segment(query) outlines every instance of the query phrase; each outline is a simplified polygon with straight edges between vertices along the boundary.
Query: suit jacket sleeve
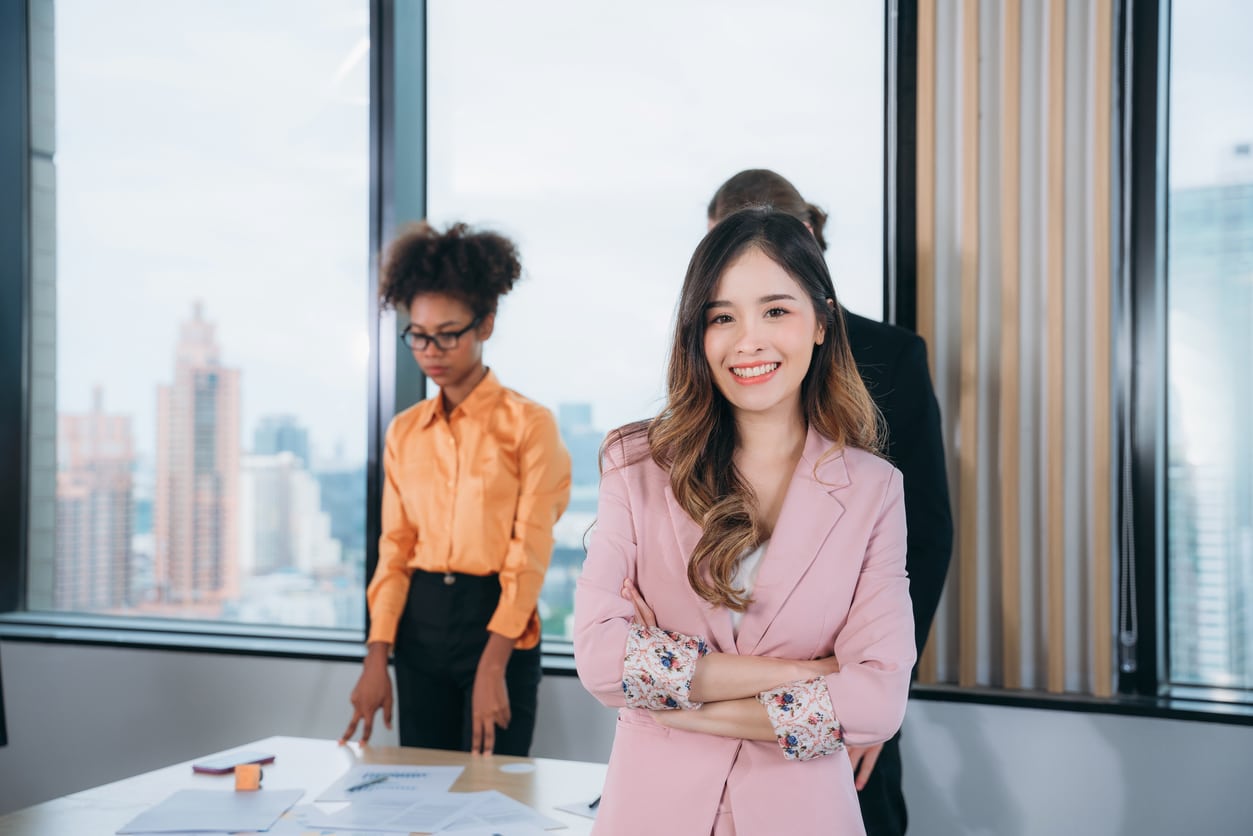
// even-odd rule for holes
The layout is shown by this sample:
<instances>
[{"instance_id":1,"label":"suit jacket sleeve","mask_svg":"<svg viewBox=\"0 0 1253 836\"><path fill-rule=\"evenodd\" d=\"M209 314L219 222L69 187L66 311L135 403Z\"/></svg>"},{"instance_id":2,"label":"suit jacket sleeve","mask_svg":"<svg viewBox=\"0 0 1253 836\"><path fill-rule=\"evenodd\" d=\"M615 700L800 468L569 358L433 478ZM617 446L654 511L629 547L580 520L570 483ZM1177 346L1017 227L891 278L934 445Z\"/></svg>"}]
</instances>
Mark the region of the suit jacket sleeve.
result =
<instances>
[{"instance_id":1,"label":"suit jacket sleeve","mask_svg":"<svg viewBox=\"0 0 1253 836\"><path fill-rule=\"evenodd\" d=\"M841 670L826 677L831 700L845 742L852 746L867 746L889 739L901 726L908 697L910 673L916 657L911 626L910 583L905 572L905 513L900 475L893 470L863 558L852 603L846 621L836 637L834 649Z\"/></svg>"},{"instance_id":2,"label":"suit jacket sleeve","mask_svg":"<svg viewBox=\"0 0 1253 836\"><path fill-rule=\"evenodd\" d=\"M600 488L596 524L590 538L587 557L576 586L574 609L574 650L577 672L585 688L602 703L611 707L626 706L623 684L626 649L634 607L620 595L623 582L628 577L634 578L637 549L627 485L618 455L606 454Z\"/></svg>"},{"instance_id":3,"label":"suit jacket sleeve","mask_svg":"<svg viewBox=\"0 0 1253 836\"><path fill-rule=\"evenodd\" d=\"M916 650L921 655L939 603L953 548L953 529L939 408L929 372L925 343L918 337L910 341L898 359L890 387L892 402L890 421L889 456L904 477L904 503L908 524L906 567L910 578L910 591L913 607Z\"/></svg>"}]
</instances>

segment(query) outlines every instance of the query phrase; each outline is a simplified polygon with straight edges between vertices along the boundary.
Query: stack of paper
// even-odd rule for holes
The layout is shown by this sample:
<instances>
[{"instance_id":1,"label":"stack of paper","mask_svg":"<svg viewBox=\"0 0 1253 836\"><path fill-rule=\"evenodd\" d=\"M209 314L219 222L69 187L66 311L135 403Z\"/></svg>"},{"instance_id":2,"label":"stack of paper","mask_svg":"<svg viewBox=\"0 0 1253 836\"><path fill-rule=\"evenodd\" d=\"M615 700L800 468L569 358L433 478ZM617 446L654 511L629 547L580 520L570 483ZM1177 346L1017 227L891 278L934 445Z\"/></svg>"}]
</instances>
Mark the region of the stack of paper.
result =
<instances>
[{"instance_id":1,"label":"stack of paper","mask_svg":"<svg viewBox=\"0 0 1253 836\"><path fill-rule=\"evenodd\" d=\"M349 769L319 796L318 802L349 802L382 801L402 802L427 793L448 792L465 768L457 766L430 766L357 764Z\"/></svg>"},{"instance_id":2,"label":"stack of paper","mask_svg":"<svg viewBox=\"0 0 1253 836\"><path fill-rule=\"evenodd\" d=\"M335 813L311 817L308 822L310 827L343 830L401 833L417 832L430 833L447 833L478 830L499 834L505 832L513 833L532 832L565 826L562 822L543 816L531 808L495 790L471 793L431 792L406 801L372 799L357 801Z\"/></svg>"},{"instance_id":3,"label":"stack of paper","mask_svg":"<svg viewBox=\"0 0 1253 836\"><path fill-rule=\"evenodd\" d=\"M472 836L477 832L520 835L542 833L544 829L564 827L562 822L541 815L529 807L499 792L454 793L449 790L463 771L463 767L401 766L357 764L350 769L318 798L319 802L351 802L348 806L331 813L314 812L306 820L307 827L339 831L347 830L375 833L458 833L462 836Z\"/></svg>"},{"instance_id":4,"label":"stack of paper","mask_svg":"<svg viewBox=\"0 0 1253 836\"><path fill-rule=\"evenodd\" d=\"M257 831L269 830L284 812L301 798L303 791L298 789L248 792L205 790L181 790L138 816L118 830L118 834L190 833Z\"/></svg>"}]
</instances>

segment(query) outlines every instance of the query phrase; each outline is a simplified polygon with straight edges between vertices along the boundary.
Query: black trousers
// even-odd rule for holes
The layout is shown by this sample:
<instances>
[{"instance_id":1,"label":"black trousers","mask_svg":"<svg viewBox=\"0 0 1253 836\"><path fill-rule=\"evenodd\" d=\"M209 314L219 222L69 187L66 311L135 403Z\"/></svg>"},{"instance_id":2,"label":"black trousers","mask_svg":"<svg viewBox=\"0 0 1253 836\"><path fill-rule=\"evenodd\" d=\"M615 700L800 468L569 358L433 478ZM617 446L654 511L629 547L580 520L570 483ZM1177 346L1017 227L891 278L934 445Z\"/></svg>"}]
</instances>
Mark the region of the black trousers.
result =
<instances>
[{"instance_id":1,"label":"black trousers","mask_svg":"<svg viewBox=\"0 0 1253 836\"><path fill-rule=\"evenodd\" d=\"M487 625L495 611L500 595L499 577L414 571L394 648L394 661L398 698L399 741L401 745L467 751L471 744L472 694L477 665L488 638ZM513 651L506 670L506 684L510 701L511 721L508 729L496 728L494 753L528 756L534 732L541 668L540 647Z\"/></svg>"},{"instance_id":2,"label":"black trousers","mask_svg":"<svg viewBox=\"0 0 1253 836\"><path fill-rule=\"evenodd\" d=\"M902 788L902 769L900 751L900 732L885 743L867 784L859 793L859 800L867 836L903 836L907 826L907 814Z\"/></svg>"}]
</instances>

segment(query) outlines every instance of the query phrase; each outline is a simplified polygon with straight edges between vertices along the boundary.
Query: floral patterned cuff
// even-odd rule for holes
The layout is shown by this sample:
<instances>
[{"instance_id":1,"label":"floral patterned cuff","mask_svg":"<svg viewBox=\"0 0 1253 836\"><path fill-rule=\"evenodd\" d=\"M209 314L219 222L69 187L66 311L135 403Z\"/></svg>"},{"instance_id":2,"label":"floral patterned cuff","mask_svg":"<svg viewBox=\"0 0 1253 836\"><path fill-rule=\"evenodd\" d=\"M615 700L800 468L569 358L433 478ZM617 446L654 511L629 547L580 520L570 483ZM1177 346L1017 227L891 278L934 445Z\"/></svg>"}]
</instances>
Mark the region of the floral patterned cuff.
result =
<instances>
[{"instance_id":1,"label":"floral patterned cuff","mask_svg":"<svg viewBox=\"0 0 1253 836\"><path fill-rule=\"evenodd\" d=\"M640 624L634 623L631 628L626 645L623 686L627 706L633 708L656 709L698 709L702 703L693 703L688 697L696 662L710 652L703 639Z\"/></svg>"},{"instance_id":2,"label":"floral patterned cuff","mask_svg":"<svg viewBox=\"0 0 1253 836\"><path fill-rule=\"evenodd\" d=\"M761 693L758 698L765 708L785 757L794 760L807 760L834 753L844 747L841 729L835 714L825 677L817 677L813 679L793 683Z\"/></svg>"}]
</instances>

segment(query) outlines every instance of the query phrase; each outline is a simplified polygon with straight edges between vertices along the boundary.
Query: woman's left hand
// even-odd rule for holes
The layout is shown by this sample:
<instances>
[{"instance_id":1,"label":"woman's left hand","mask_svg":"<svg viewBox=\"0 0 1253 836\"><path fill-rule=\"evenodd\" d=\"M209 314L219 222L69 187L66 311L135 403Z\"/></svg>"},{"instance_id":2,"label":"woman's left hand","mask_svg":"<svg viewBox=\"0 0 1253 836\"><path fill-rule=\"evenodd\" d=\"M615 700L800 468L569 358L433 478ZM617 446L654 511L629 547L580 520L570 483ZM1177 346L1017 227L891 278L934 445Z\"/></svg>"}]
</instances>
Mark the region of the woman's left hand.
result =
<instances>
[{"instance_id":1,"label":"woman's left hand","mask_svg":"<svg viewBox=\"0 0 1253 836\"><path fill-rule=\"evenodd\" d=\"M636 612L636 620L649 627L657 627L656 614L646 602L631 580L628 578L624 580L620 596L634 605Z\"/></svg>"},{"instance_id":2,"label":"woman's left hand","mask_svg":"<svg viewBox=\"0 0 1253 836\"><path fill-rule=\"evenodd\" d=\"M472 731L471 754L491 754L494 749L496 727L507 728L511 719L509 696L505 678L508 661L512 652L513 640L489 632L489 639L478 664L472 692Z\"/></svg>"}]
</instances>

